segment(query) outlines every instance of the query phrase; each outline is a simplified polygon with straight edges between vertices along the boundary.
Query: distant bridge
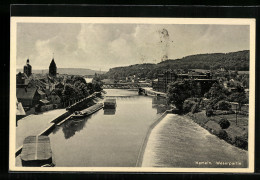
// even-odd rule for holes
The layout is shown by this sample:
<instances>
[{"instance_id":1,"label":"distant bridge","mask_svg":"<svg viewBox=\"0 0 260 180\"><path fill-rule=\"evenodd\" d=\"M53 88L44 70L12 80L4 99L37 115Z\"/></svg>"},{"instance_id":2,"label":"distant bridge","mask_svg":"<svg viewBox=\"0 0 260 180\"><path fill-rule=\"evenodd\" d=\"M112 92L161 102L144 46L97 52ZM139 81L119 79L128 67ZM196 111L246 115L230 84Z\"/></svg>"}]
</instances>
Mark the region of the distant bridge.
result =
<instances>
[{"instance_id":1,"label":"distant bridge","mask_svg":"<svg viewBox=\"0 0 260 180\"><path fill-rule=\"evenodd\" d=\"M111 83L109 84L105 84L101 87L104 89L136 89L142 87L151 87L151 84L147 83Z\"/></svg>"}]
</instances>

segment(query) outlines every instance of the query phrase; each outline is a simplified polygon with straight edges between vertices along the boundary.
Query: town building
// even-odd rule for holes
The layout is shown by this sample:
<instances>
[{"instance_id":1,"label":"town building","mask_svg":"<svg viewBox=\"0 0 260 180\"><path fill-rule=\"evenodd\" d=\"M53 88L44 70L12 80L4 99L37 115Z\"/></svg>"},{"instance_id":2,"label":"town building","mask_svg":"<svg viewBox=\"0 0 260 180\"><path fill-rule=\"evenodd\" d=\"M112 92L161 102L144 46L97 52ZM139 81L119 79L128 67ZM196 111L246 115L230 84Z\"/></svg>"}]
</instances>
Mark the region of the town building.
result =
<instances>
[{"instance_id":1,"label":"town building","mask_svg":"<svg viewBox=\"0 0 260 180\"><path fill-rule=\"evenodd\" d=\"M24 73L29 77L32 73L32 67L29 63L29 59L27 59L26 64L24 67Z\"/></svg>"},{"instance_id":2,"label":"town building","mask_svg":"<svg viewBox=\"0 0 260 180\"><path fill-rule=\"evenodd\" d=\"M37 104L40 99L40 94L37 93L37 88L17 88L16 91L16 93L18 101L22 103L23 107L32 107Z\"/></svg>"},{"instance_id":3,"label":"town building","mask_svg":"<svg viewBox=\"0 0 260 180\"><path fill-rule=\"evenodd\" d=\"M57 105L61 104L61 98L54 92L56 91L52 91L49 96L48 99L52 104L59 104Z\"/></svg>"},{"instance_id":4,"label":"town building","mask_svg":"<svg viewBox=\"0 0 260 180\"><path fill-rule=\"evenodd\" d=\"M18 100L16 97L16 114L17 116L21 116L26 115L26 114L23 107L21 102L18 102Z\"/></svg>"},{"instance_id":5,"label":"town building","mask_svg":"<svg viewBox=\"0 0 260 180\"><path fill-rule=\"evenodd\" d=\"M16 76L16 87L19 88L23 88L28 86L29 82L28 75L27 77L26 73L23 73L19 72Z\"/></svg>"},{"instance_id":6,"label":"town building","mask_svg":"<svg viewBox=\"0 0 260 180\"><path fill-rule=\"evenodd\" d=\"M191 71L185 74L176 74L175 72L171 71L166 71L166 72L162 74L158 74L158 79L155 79L152 83L153 90L161 92L167 92L168 84L172 82L174 82L178 80L192 80L196 82L197 82L198 88L202 95L210 89L213 84L217 82L217 80L212 78L211 74L209 72L205 73L200 73L193 71Z\"/></svg>"},{"instance_id":7,"label":"town building","mask_svg":"<svg viewBox=\"0 0 260 180\"><path fill-rule=\"evenodd\" d=\"M56 62L55 64L54 58L53 58L49 66L49 76L54 77L56 77L57 73L57 69Z\"/></svg>"},{"instance_id":8,"label":"town building","mask_svg":"<svg viewBox=\"0 0 260 180\"><path fill-rule=\"evenodd\" d=\"M45 93L44 93L40 90L34 87L30 88L24 87L26 88L16 88L16 94L18 101L22 103L23 107L33 107L37 104L38 104L40 99L45 99L46 97Z\"/></svg>"}]
</instances>

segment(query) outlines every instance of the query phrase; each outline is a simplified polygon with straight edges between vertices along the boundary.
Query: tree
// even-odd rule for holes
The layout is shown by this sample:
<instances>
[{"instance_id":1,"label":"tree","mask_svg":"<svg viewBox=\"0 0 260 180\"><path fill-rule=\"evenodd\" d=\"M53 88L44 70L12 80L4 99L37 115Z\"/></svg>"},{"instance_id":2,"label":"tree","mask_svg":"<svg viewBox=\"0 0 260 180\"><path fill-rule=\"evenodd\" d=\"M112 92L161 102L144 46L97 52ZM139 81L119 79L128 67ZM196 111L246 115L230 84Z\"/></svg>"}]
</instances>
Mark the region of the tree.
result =
<instances>
[{"instance_id":1,"label":"tree","mask_svg":"<svg viewBox=\"0 0 260 180\"><path fill-rule=\"evenodd\" d=\"M221 100L221 99L225 99L229 93L223 86L218 83L214 83L208 92L207 93L206 92L204 96L209 99L213 99L217 98Z\"/></svg>"},{"instance_id":2,"label":"tree","mask_svg":"<svg viewBox=\"0 0 260 180\"><path fill-rule=\"evenodd\" d=\"M229 111L231 109L231 105L230 102L222 100L220 101L216 104L217 108L217 109L221 110L225 110Z\"/></svg>"},{"instance_id":3,"label":"tree","mask_svg":"<svg viewBox=\"0 0 260 180\"><path fill-rule=\"evenodd\" d=\"M228 99L227 98L227 97L229 94L228 90L226 90L223 86L218 83L214 83L210 89L204 96L209 99L208 105L211 106L212 109L218 109L217 103L220 101Z\"/></svg>"},{"instance_id":4,"label":"tree","mask_svg":"<svg viewBox=\"0 0 260 180\"><path fill-rule=\"evenodd\" d=\"M70 84L66 84L63 92L63 97L67 100L72 101L70 100L75 100L76 94L77 94L76 90L74 86Z\"/></svg>"},{"instance_id":5,"label":"tree","mask_svg":"<svg viewBox=\"0 0 260 180\"><path fill-rule=\"evenodd\" d=\"M169 102L170 103L174 104L182 113L183 110L183 104L186 99L194 96L196 93L194 90L194 84L192 81L188 80L185 80L181 81L176 81L169 84L167 94L167 98Z\"/></svg>"},{"instance_id":6,"label":"tree","mask_svg":"<svg viewBox=\"0 0 260 180\"><path fill-rule=\"evenodd\" d=\"M93 94L94 92L94 87L92 83L87 83L87 87L88 91L89 94Z\"/></svg>"},{"instance_id":7,"label":"tree","mask_svg":"<svg viewBox=\"0 0 260 180\"><path fill-rule=\"evenodd\" d=\"M245 92L234 92L236 93L232 93L228 98L229 101L233 102L237 102L238 104L238 110L240 111L243 104L248 104L249 100Z\"/></svg>"},{"instance_id":8,"label":"tree","mask_svg":"<svg viewBox=\"0 0 260 180\"><path fill-rule=\"evenodd\" d=\"M222 118L218 123L222 129L226 129L230 126L230 122L225 118Z\"/></svg>"}]
</instances>

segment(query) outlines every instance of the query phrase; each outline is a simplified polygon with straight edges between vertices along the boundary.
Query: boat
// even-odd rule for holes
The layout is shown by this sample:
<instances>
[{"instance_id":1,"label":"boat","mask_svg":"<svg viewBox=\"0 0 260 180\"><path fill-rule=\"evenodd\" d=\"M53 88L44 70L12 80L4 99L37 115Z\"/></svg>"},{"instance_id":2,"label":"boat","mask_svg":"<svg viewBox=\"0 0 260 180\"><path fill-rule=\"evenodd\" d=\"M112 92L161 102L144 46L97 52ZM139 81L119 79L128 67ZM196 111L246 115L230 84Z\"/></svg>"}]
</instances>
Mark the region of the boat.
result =
<instances>
[{"instance_id":1,"label":"boat","mask_svg":"<svg viewBox=\"0 0 260 180\"><path fill-rule=\"evenodd\" d=\"M51 151L50 139L48 136L44 136L43 135L39 136L29 136L24 139L22 150L20 157L22 162L22 166L38 167L45 166L53 167L54 166L52 150Z\"/></svg>"},{"instance_id":2,"label":"boat","mask_svg":"<svg viewBox=\"0 0 260 180\"><path fill-rule=\"evenodd\" d=\"M106 99L104 102L104 109L112 109L116 108L117 104L116 106L116 99Z\"/></svg>"},{"instance_id":3,"label":"boat","mask_svg":"<svg viewBox=\"0 0 260 180\"><path fill-rule=\"evenodd\" d=\"M104 115L114 115L116 111L116 109L104 109Z\"/></svg>"},{"instance_id":4,"label":"boat","mask_svg":"<svg viewBox=\"0 0 260 180\"><path fill-rule=\"evenodd\" d=\"M81 118L88 115L92 114L97 111L103 108L103 103L98 103L81 111L75 111L73 115L72 114L71 118Z\"/></svg>"}]
</instances>

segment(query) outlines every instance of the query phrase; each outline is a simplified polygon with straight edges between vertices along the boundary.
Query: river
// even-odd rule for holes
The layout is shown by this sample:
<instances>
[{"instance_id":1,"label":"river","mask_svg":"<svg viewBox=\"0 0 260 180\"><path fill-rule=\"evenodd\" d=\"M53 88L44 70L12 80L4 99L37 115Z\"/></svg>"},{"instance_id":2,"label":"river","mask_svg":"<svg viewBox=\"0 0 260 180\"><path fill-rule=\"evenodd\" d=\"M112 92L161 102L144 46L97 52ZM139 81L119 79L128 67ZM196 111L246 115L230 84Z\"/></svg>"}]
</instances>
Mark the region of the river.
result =
<instances>
[{"instance_id":1,"label":"river","mask_svg":"<svg viewBox=\"0 0 260 180\"><path fill-rule=\"evenodd\" d=\"M107 93L102 101L106 98L115 98L117 103L116 111L102 109L90 116L82 119L72 120L68 120L60 126L56 126L52 133L49 136L51 141L51 145L56 165L56 167L135 167L142 156L142 146L150 125L156 121L166 109L165 103L165 99L161 97L139 96L137 91L117 89L106 89ZM181 126L185 126L183 121L177 121L173 123L177 132L174 136L180 136L179 140L174 142L175 150L191 153L193 151L185 151L192 148L194 142L189 142L192 140L202 143L207 143L203 146L211 149L204 149L203 153L215 154L217 157L222 155L215 152L228 151L224 149L231 147L225 142L221 142L221 146L214 146L214 144L219 144L220 139L213 137L213 135L205 133L204 129L194 124L190 123L185 128L185 136L182 135ZM180 141L183 137L194 137L195 133L197 138L192 138L185 144L186 140ZM233 157L242 155L235 149L232 153ZM184 157L190 157L192 154L178 153ZM212 136L210 141L203 140ZM174 165L178 166L178 162ZM218 148L217 151L213 148ZM227 161L229 160L227 156Z\"/></svg>"},{"instance_id":2,"label":"river","mask_svg":"<svg viewBox=\"0 0 260 180\"><path fill-rule=\"evenodd\" d=\"M89 117L80 120L68 121L60 126L57 126L53 133L48 136L51 138L52 149L55 156L56 166L91 167L100 167L105 166L112 167L135 167L140 153L140 150L149 127L161 114L164 110L164 106L157 106L158 103L164 102L164 100L154 99L148 96L139 96L137 91L115 89L107 90L106 98L115 98L117 103L116 111L110 110L101 110Z\"/></svg>"}]
</instances>

